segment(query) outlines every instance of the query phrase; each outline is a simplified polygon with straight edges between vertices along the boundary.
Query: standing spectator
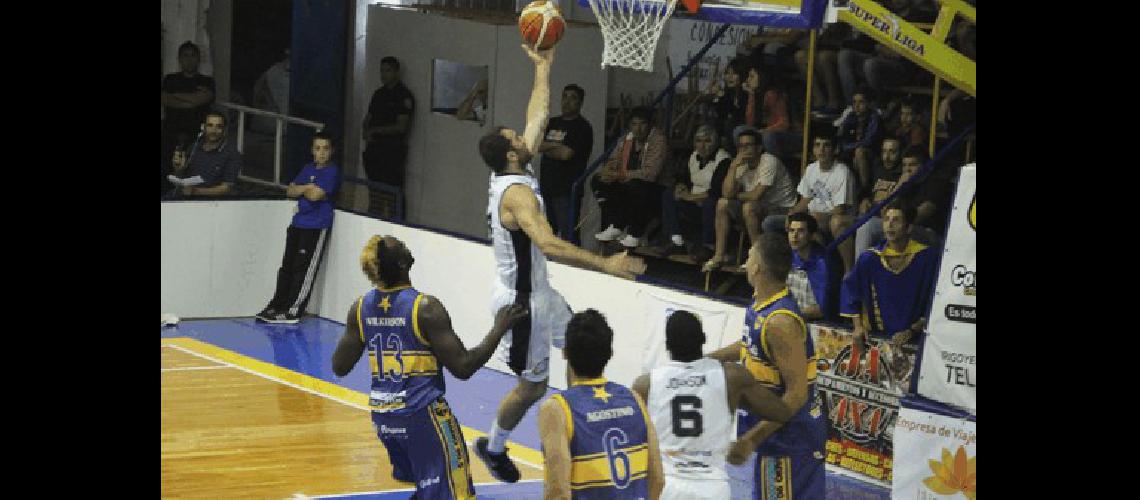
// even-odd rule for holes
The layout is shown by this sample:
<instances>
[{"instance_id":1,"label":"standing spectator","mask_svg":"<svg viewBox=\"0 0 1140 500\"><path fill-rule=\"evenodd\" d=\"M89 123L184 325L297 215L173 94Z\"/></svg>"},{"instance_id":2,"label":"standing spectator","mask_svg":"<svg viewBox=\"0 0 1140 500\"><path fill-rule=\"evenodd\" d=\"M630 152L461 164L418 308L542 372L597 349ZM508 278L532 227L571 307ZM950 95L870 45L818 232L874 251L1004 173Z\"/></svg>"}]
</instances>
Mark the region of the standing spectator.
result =
<instances>
[{"instance_id":1,"label":"standing spectator","mask_svg":"<svg viewBox=\"0 0 1140 500\"><path fill-rule=\"evenodd\" d=\"M880 116L878 111L872 108L870 94L865 88L856 91L852 99L852 112L846 115L839 127L838 136L840 157L852 162L860 184L869 182L871 161L875 154L875 147L881 136Z\"/></svg>"},{"instance_id":2,"label":"standing spectator","mask_svg":"<svg viewBox=\"0 0 1140 500\"><path fill-rule=\"evenodd\" d=\"M837 317L840 285L842 277L842 263L838 261L835 252L828 252L814 239L820 230L816 219L804 211L788 216L788 240L792 250L792 266L787 279L787 284L801 311L804 319L832 321Z\"/></svg>"},{"instance_id":3,"label":"standing spectator","mask_svg":"<svg viewBox=\"0 0 1140 500\"><path fill-rule=\"evenodd\" d=\"M258 78L254 85L253 94L253 106L257 108L288 116L289 110L290 66L290 49L285 47L282 59L271 66ZM254 115L249 117L253 127L263 133L276 133L276 120L270 117Z\"/></svg>"},{"instance_id":4,"label":"standing spectator","mask_svg":"<svg viewBox=\"0 0 1140 500\"><path fill-rule=\"evenodd\" d=\"M817 161L809 164L797 188L797 192L801 195L800 201L787 213L791 214L807 210L816 218L820 228L821 244L833 239L849 227L854 221L856 197L857 192L855 178L848 166L836 159L832 139L826 136L818 136L814 139L813 152ZM771 215L764 219L762 226L763 232L784 231L787 217L782 215ZM845 273L854 262L854 240L848 237L838 248L844 263Z\"/></svg>"},{"instance_id":5,"label":"standing spectator","mask_svg":"<svg viewBox=\"0 0 1140 500\"><path fill-rule=\"evenodd\" d=\"M706 124L699 126L693 136L694 151L687 159L672 189L665 189L662 194L663 224L674 246L683 248L697 261L708 259L704 245L713 243L715 236L714 226L717 203L720 197L724 178L733 159L725 150L720 148L715 128Z\"/></svg>"},{"instance_id":6,"label":"standing spectator","mask_svg":"<svg viewBox=\"0 0 1140 500\"><path fill-rule=\"evenodd\" d=\"M161 102L164 109L161 161L162 191L166 191L169 185L165 178L169 172L167 167L174 151L178 146L185 150L190 149L200 132L200 126L205 119L215 98L215 83L213 78L198 73L200 62L200 49L193 43L188 41L179 46L178 59L181 71L177 73L166 74L162 82Z\"/></svg>"},{"instance_id":7,"label":"standing spectator","mask_svg":"<svg viewBox=\"0 0 1140 500\"><path fill-rule=\"evenodd\" d=\"M899 112L898 123L893 126L893 130L889 135L899 141L900 145L903 150L912 146L921 146L927 144L927 130L922 124L918 114L916 113L914 103L908 99L904 99L901 103Z\"/></svg>"},{"instance_id":8,"label":"standing spectator","mask_svg":"<svg viewBox=\"0 0 1140 500\"><path fill-rule=\"evenodd\" d=\"M744 80L749 74L749 66L746 59L737 57L729 61L723 74L722 85L714 83L710 91L714 97L712 106L714 114L713 119L718 135L721 140L721 147L725 149L731 154L735 154L735 145L732 141L735 128L745 123L745 112L748 101L748 97L742 86Z\"/></svg>"},{"instance_id":9,"label":"standing spectator","mask_svg":"<svg viewBox=\"0 0 1140 500\"><path fill-rule=\"evenodd\" d=\"M286 190L286 196L298 199L297 209L287 230L286 247L278 273L275 293L266 308L255 316L258 320L277 324L296 324L304 312L312 290L312 286L321 262L334 216L334 198L340 182L340 168L332 162L333 146L331 137L319 131L314 136L312 142L313 161L304 166Z\"/></svg>"},{"instance_id":10,"label":"standing spectator","mask_svg":"<svg viewBox=\"0 0 1140 500\"><path fill-rule=\"evenodd\" d=\"M602 168L600 173L592 179L591 184L601 207L601 226L606 229L594 236L599 241L612 241L620 238L620 243L627 248L635 248L641 244L642 238L653 213L652 207L659 194L660 186L655 182L666 160L667 146L664 134L652 124L653 113L651 109L640 106L631 110L630 131Z\"/></svg>"},{"instance_id":11,"label":"standing spectator","mask_svg":"<svg viewBox=\"0 0 1140 500\"><path fill-rule=\"evenodd\" d=\"M843 280L840 312L842 316L852 318L854 345L862 347L868 333L877 339L890 341L896 348L902 345L915 343L917 335L923 331L937 273L938 253L927 246L912 240L909 236L910 226L916 212L911 209L904 209L900 203L894 202L883 208L883 225L887 240L860 255L855 267Z\"/></svg>"},{"instance_id":12,"label":"standing spectator","mask_svg":"<svg viewBox=\"0 0 1140 500\"><path fill-rule=\"evenodd\" d=\"M702 269L706 272L714 270L723 263L730 218L743 221L751 242L756 242L760 232L760 222L770 215L784 215L797 202L794 185L781 161L776 157L762 150L760 146L759 131L749 126L737 136L737 153L725 177L721 198L717 201L716 214L716 242L713 256L706 262Z\"/></svg>"},{"instance_id":13,"label":"standing spectator","mask_svg":"<svg viewBox=\"0 0 1140 500\"><path fill-rule=\"evenodd\" d=\"M382 86L374 92L371 98L367 114L364 120L364 138L367 142L363 155L365 173L370 181L383 183L395 187L402 193L405 179L405 163L407 155L407 138L414 109L414 97L405 85L399 79L400 64L395 57L387 56L382 59L380 68ZM373 213L380 213L381 204L379 194L372 190L369 197L369 210Z\"/></svg>"},{"instance_id":14,"label":"standing spectator","mask_svg":"<svg viewBox=\"0 0 1140 500\"><path fill-rule=\"evenodd\" d=\"M559 237L569 240L574 231L575 221L567 219L571 203L579 208L584 191L580 191L575 199L570 198L572 185L585 171L593 143L593 134L591 125L580 113L584 98L584 89L575 84L569 84L562 90L561 101L562 114L549 120L539 151L543 155L540 167L540 190L548 202L546 206L547 217Z\"/></svg>"},{"instance_id":15,"label":"standing spectator","mask_svg":"<svg viewBox=\"0 0 1140 500\"><path fill-rule=\"evenodd\" d=\"M223 113L210 111L205 117L205 121L201 126L202 134L201 139L188 151L176 150L173 157L174 176L191 178L200 177L203 181L198 185L177 187L174 196L215 196L228 194L236 183L242 166L242 158L236 147L236 143L230 143L226 138L226 118Z\"/></svg>"}]
</instances>

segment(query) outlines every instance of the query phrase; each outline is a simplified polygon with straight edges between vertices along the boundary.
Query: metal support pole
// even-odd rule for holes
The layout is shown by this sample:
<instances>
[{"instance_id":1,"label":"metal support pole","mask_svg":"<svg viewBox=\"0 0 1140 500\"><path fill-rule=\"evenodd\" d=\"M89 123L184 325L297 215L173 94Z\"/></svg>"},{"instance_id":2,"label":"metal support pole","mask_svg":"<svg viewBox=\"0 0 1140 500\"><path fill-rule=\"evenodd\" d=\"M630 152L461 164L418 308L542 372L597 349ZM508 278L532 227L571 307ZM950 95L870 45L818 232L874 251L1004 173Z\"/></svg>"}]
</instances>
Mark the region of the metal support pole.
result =
<instances>
[{"instance_id":1,"label":"metal support pole","mask_svg":"<svg viewBox=\"0 0 1140 500\"><path fill-rule=\"evenodd\" d=\"M238 142L237 146L238 152L244 152L244 147L245 113L244 111L239 111L238 134Z\"/></svg>"},{"instance_id":2,"label":"metal support pole","mask_svg":"<svg viewBox=\"0 0 1140 500\"><path fill-rule=\"evenodd\" d=\"M274 182L280 184L281 164L281 154L283 134L283 126L284 124L282 119L278 118L276 121L276 128L274 156Z\"/></svg>"},{"instance_id":3,"label":"metal support pole","mask_svg":"<svg viewBox=\"0 0 1140 500\"><path fill-rule=\"evenodd\" d=\"M934 84L932 96L932 112L930 129L928 155L933 156L935 152L935 144L937 136L938 112L940 95L941 79L936 75L934 80Z\"/></svg>"},{"instance_id":4,"label":"metal support pole","mask_svg":"<svg viewBox=\"0 0 1140 500\"><path fill-rule=\"evenodd\" d=\"M807 71L805 107L804 114L804 123L801 162L801 177L805 173L808 164L811 122L811 115L813 92L814 64L816 53L817 29L811 29L809 36L809 55Z\"/></svg>"}]
</instances>

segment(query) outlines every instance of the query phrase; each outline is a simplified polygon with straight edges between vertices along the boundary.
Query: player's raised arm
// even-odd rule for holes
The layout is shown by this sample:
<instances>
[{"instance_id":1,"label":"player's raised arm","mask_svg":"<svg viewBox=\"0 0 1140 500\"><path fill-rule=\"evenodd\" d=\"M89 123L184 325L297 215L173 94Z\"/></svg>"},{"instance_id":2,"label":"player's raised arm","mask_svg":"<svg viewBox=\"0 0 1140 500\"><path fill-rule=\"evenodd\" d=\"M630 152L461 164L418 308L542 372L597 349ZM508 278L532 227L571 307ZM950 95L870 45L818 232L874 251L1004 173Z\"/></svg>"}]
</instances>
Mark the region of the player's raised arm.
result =
<instances>
[{"instance_id":1,"label":"player's raised arm","mask_svg":"<svg viewBox=\"0 0 1140 500\"><path fill-rule=\"evenodd\" d=\"M545 216L540 212L535 194L527 185L515 184L506 190L503 196L502 207L504 211L510 214L519 226L546 257L559 262L590 268L628 279L632 279L637 274L644 273L646 266L642 259L629 256L627 251L607 257L602 257L580 248L555 236Z\"/></svg>"},{"instance_id":2,"label":"player's raised arm","mask_svg":"<svg viewBox=\"0 0 1140 500\"><path fill-rule=\"evenodd\" d=\"M527 109L527 115L523 138L532 155L537 154L540 141L549 113L550 90L549 85L549 75L554 57L554 48L538 51L526 44L521 45L535 65L535 76L531 94Z\"/></svg>"},{"instance_id":3,"label":"player's raised arm","mask_svg":"<svg viewBox=\"0 0 1140 500\"><path fill-rule=\"evenodd\" d=\"M360 325L358 321L357 311L363 296L350 307L345 324L345 331L337 346L332 358L333 371L339 378L348 374L362 354L365 347Z\"/></svg>"},{"instance_id":4,"label":"player's raised arm","mask_svg":"<svg viewBox=\"0 0 1140 500\"><path fill-rule=\"evenodd\" d=\"M496 315L493 326L480 344L470 350L466 349L461 340L453 329L450 317L445 307L434 297L425 294L420 303L419 316L413 319L431 343L430 348L438 360L456 377L462 380L468 379L485 364L494 352L504 334L518 321L529 313L524 306L516 304L501 308Z\"/></svg>"}]
</instances>

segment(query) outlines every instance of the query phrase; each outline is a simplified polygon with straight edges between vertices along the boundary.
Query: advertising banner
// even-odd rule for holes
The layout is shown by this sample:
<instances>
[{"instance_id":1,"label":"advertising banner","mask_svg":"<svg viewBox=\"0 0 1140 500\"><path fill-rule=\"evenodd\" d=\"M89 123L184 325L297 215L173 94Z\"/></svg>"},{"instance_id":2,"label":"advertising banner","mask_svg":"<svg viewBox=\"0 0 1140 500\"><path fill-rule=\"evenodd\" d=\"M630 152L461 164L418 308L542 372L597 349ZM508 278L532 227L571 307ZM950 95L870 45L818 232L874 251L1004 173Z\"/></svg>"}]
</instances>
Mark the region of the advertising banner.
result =
<instances>
[{"instance_id":1,"label":"advertising banner","mask_svg":"<svg viewBox=\"0 0 1140 500\"><path fill-rule=\"evenodd\" d=\"M758 31L758 27L753 25L733 25L705 54L702 59L692 71L700 71L699 88L695 89L689 88L687 79L677 84L677 92L704 91L710 86L710 78L715 77L719 79L729 60L737 56L737 47ZM710 40L723 23L718 23L674 18L665 26L669 30L668 45L668 54L675 74ZM711 74L714 68L719 74L715 75Z\"/></svg>"},{"instance_id":2,"label":"advertising banner","mask_svg":"<svg viewBox=\"0 0 1140 500\"><path fill-rule=\"evenodd\" d=\"M899 413L894 430L894 440L898 456L908 458L899 461L892 485L892 499L918 500L941 499L976 499L976 422L903 407Z\"/></svg>"}]
</instances>

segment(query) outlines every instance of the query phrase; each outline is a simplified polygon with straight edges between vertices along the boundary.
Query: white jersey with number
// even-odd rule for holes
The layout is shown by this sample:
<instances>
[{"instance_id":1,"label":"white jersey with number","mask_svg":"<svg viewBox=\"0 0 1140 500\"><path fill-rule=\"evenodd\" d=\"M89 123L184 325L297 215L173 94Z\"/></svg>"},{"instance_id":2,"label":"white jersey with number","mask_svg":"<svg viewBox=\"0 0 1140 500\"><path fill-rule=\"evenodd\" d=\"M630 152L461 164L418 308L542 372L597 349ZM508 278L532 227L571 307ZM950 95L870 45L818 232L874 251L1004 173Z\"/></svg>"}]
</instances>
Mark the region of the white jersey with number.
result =
<instances>
[{"instance_id":1,"label":"white jersey with number","mask_svg":"<svg viewBox=\"0 0 1140 500\"><path fill-rule=\"evenodd\" d=\"M497 267L497 283L506 289L526 291L538 291L550 288L548 281L545 256L522 230L509 230L502 225L500 218L500 211L503 194L511 185L520 184L528 186L534 193L537 200L539 213L545 214L544 201L540 192L537 180L531 175L500 175L492 174L489 187L488 222L490 226L490 234Z\"/></svg>"},{"instance_id":2,"label":"white jersey with number","mask_svg":"<svg viewBox=\"0 0 1140 500\"><path fill-rule=\"evenodd\" d=\"M666 482L674 479L727 481L726 457L731 441L735 436L735 417L729 408L726 377L721 361L706 358L687 363L672 361L651 370L648 409L657 432Z\"/></svg>"}]
</instances>

